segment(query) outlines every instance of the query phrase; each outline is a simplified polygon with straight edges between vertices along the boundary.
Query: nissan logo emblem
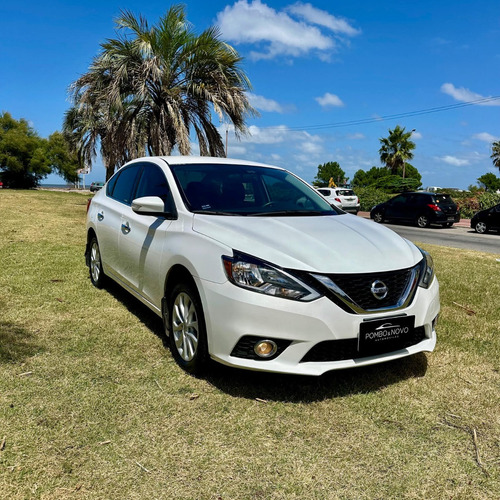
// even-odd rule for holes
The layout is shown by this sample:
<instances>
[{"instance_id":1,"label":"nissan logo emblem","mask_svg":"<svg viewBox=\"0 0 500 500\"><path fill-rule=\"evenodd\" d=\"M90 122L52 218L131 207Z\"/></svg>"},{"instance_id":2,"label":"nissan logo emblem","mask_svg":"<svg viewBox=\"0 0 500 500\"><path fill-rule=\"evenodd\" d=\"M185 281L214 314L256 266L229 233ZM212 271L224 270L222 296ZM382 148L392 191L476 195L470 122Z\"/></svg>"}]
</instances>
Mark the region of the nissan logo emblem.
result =
<instances>
[{"instance_id":1,"label":"nissan logo emblem","mask_svg":"<svg viewBox=\"0 0 500 500\"><path fill-rule=\"evenodd\" d=\"M380 280L376 280L372 283L371 287L371 291L374 297L379 300L385 299L388 293L388 289L386 285L381 281Z\"/></svg>"}]
</instances>

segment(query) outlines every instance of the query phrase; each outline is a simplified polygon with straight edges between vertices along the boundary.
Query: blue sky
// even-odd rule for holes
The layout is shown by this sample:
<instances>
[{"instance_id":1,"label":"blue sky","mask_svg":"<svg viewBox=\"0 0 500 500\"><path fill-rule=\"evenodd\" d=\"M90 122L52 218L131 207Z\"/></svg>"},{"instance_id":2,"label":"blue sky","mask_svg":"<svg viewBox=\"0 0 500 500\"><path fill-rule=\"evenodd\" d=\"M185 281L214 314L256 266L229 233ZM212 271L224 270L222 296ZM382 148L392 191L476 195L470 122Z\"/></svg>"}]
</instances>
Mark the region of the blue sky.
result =
<instances>
[{"instance_id":1,"label":"blue sky","mask_svg":"<svg viewBox=\"0 0 500 500\"><path fill-rule=\"evenodd\" d=\"M351 180L356 170L379 166L379 140L398 124L414 131L413 138L417 146L412 163L422 175L424 186L465 188L489 171L500 175L490 162L491 142L500 138L500 3L492 1L420 1L380 2L372 0L290 2L273 0L207 1L196 0L185 3L188 18L198 33L215 23L221 28L223 39L233 45L244 58L244 68L253 85L251 100L261 116L248 122L250 135L239 142L229 131L229 156L284 166L311 182L316 174L318 164L336 160ZM2 2L0 9L0 110L9 112L17 119L24 117L44 137L61 128L63 114L70 104L67 95L68 86L86 71L101 42L114 36L114 20L123 8L144 16L153 24L172 4L153 0L143 2L127 0L94 2L27 0L20 2ZM103 180L106 173L98 160L85 181ZM59 182L51 176L44 182ZM199 154L195 143L192 154ZM472 100L480 103L463 106Z\"/></svg>"}]
</instances>

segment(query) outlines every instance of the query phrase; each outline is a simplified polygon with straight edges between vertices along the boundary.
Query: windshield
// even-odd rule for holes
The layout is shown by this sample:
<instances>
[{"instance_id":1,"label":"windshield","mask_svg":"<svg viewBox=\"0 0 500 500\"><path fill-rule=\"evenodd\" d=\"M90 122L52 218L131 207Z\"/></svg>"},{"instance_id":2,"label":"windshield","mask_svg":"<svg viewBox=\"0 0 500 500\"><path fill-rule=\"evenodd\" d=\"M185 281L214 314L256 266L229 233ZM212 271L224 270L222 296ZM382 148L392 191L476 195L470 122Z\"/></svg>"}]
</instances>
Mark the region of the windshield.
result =
<instances>
[{"instance_id":1,"label":"windshield","mask_svg":"<svg viewBox=\"0 0 500 500\"><path fill-rule=\"evenodd\" d=\"M184 165L170 165L171 169L188 209L195 213L203 213L221 215L269 216L278 215L291 216L336 215L343 213L330 205L323 197L294 175L284 170L273 168L242 165L200 164L186 164Z\"/></svg>"}]
</instances>

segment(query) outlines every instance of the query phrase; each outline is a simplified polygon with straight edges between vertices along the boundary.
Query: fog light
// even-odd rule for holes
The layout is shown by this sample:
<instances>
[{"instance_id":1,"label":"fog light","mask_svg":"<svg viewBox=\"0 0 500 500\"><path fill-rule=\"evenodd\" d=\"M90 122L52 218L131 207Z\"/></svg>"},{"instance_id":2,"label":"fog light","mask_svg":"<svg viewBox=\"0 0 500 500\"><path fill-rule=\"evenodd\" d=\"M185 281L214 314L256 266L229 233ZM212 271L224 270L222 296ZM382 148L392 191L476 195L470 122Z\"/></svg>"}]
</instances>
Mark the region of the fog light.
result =
<instances>
[{"instance_id":1,"label":"fog light","mask_svg":"<svg viewBox=\"0 0 500 500\"><path fill-rule=\"evenodd\" d=\"M268 358L274 355L277 350L277 346L275 342L271 340L259 340L254 346L254 351L256 355L262 358Z\"/></svg>"}]
</instances>

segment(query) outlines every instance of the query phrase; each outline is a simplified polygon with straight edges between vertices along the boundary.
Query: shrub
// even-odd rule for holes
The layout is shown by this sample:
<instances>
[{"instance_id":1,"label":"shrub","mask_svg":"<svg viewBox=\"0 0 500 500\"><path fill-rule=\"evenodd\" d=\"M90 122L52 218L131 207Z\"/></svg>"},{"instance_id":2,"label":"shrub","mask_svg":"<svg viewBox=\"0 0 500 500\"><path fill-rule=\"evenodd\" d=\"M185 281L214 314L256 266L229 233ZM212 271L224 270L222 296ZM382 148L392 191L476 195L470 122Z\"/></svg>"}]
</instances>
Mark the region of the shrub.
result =
<instances>
[{"instance_id":1,"label":"shrub","mask_svg":"<svg viewBox=\"0 0 500 500\"><path fill-rule=\"evenodd\" d=\"M475 195L471 195L471 193L467 193L463 196L457 197L453 194L452 197L459 207L461 212L461 218L468 219L472 218L474 214L481 210L489 208L500 203L500 194L488 192L480 192Z\"/></svg>"},{"instance_id":2,"label":"shrub","mask_svg":"<svg viewBox=\"0 0 500 500\"><path fill-rule=\"evenodd\" d=\"M385 191L372 187L355 187L355 192L359 199L360 203L360 210L369 212L373 206L386 201L391 198L393 194L386 193Z\"/></svg>"}]
</instances>

